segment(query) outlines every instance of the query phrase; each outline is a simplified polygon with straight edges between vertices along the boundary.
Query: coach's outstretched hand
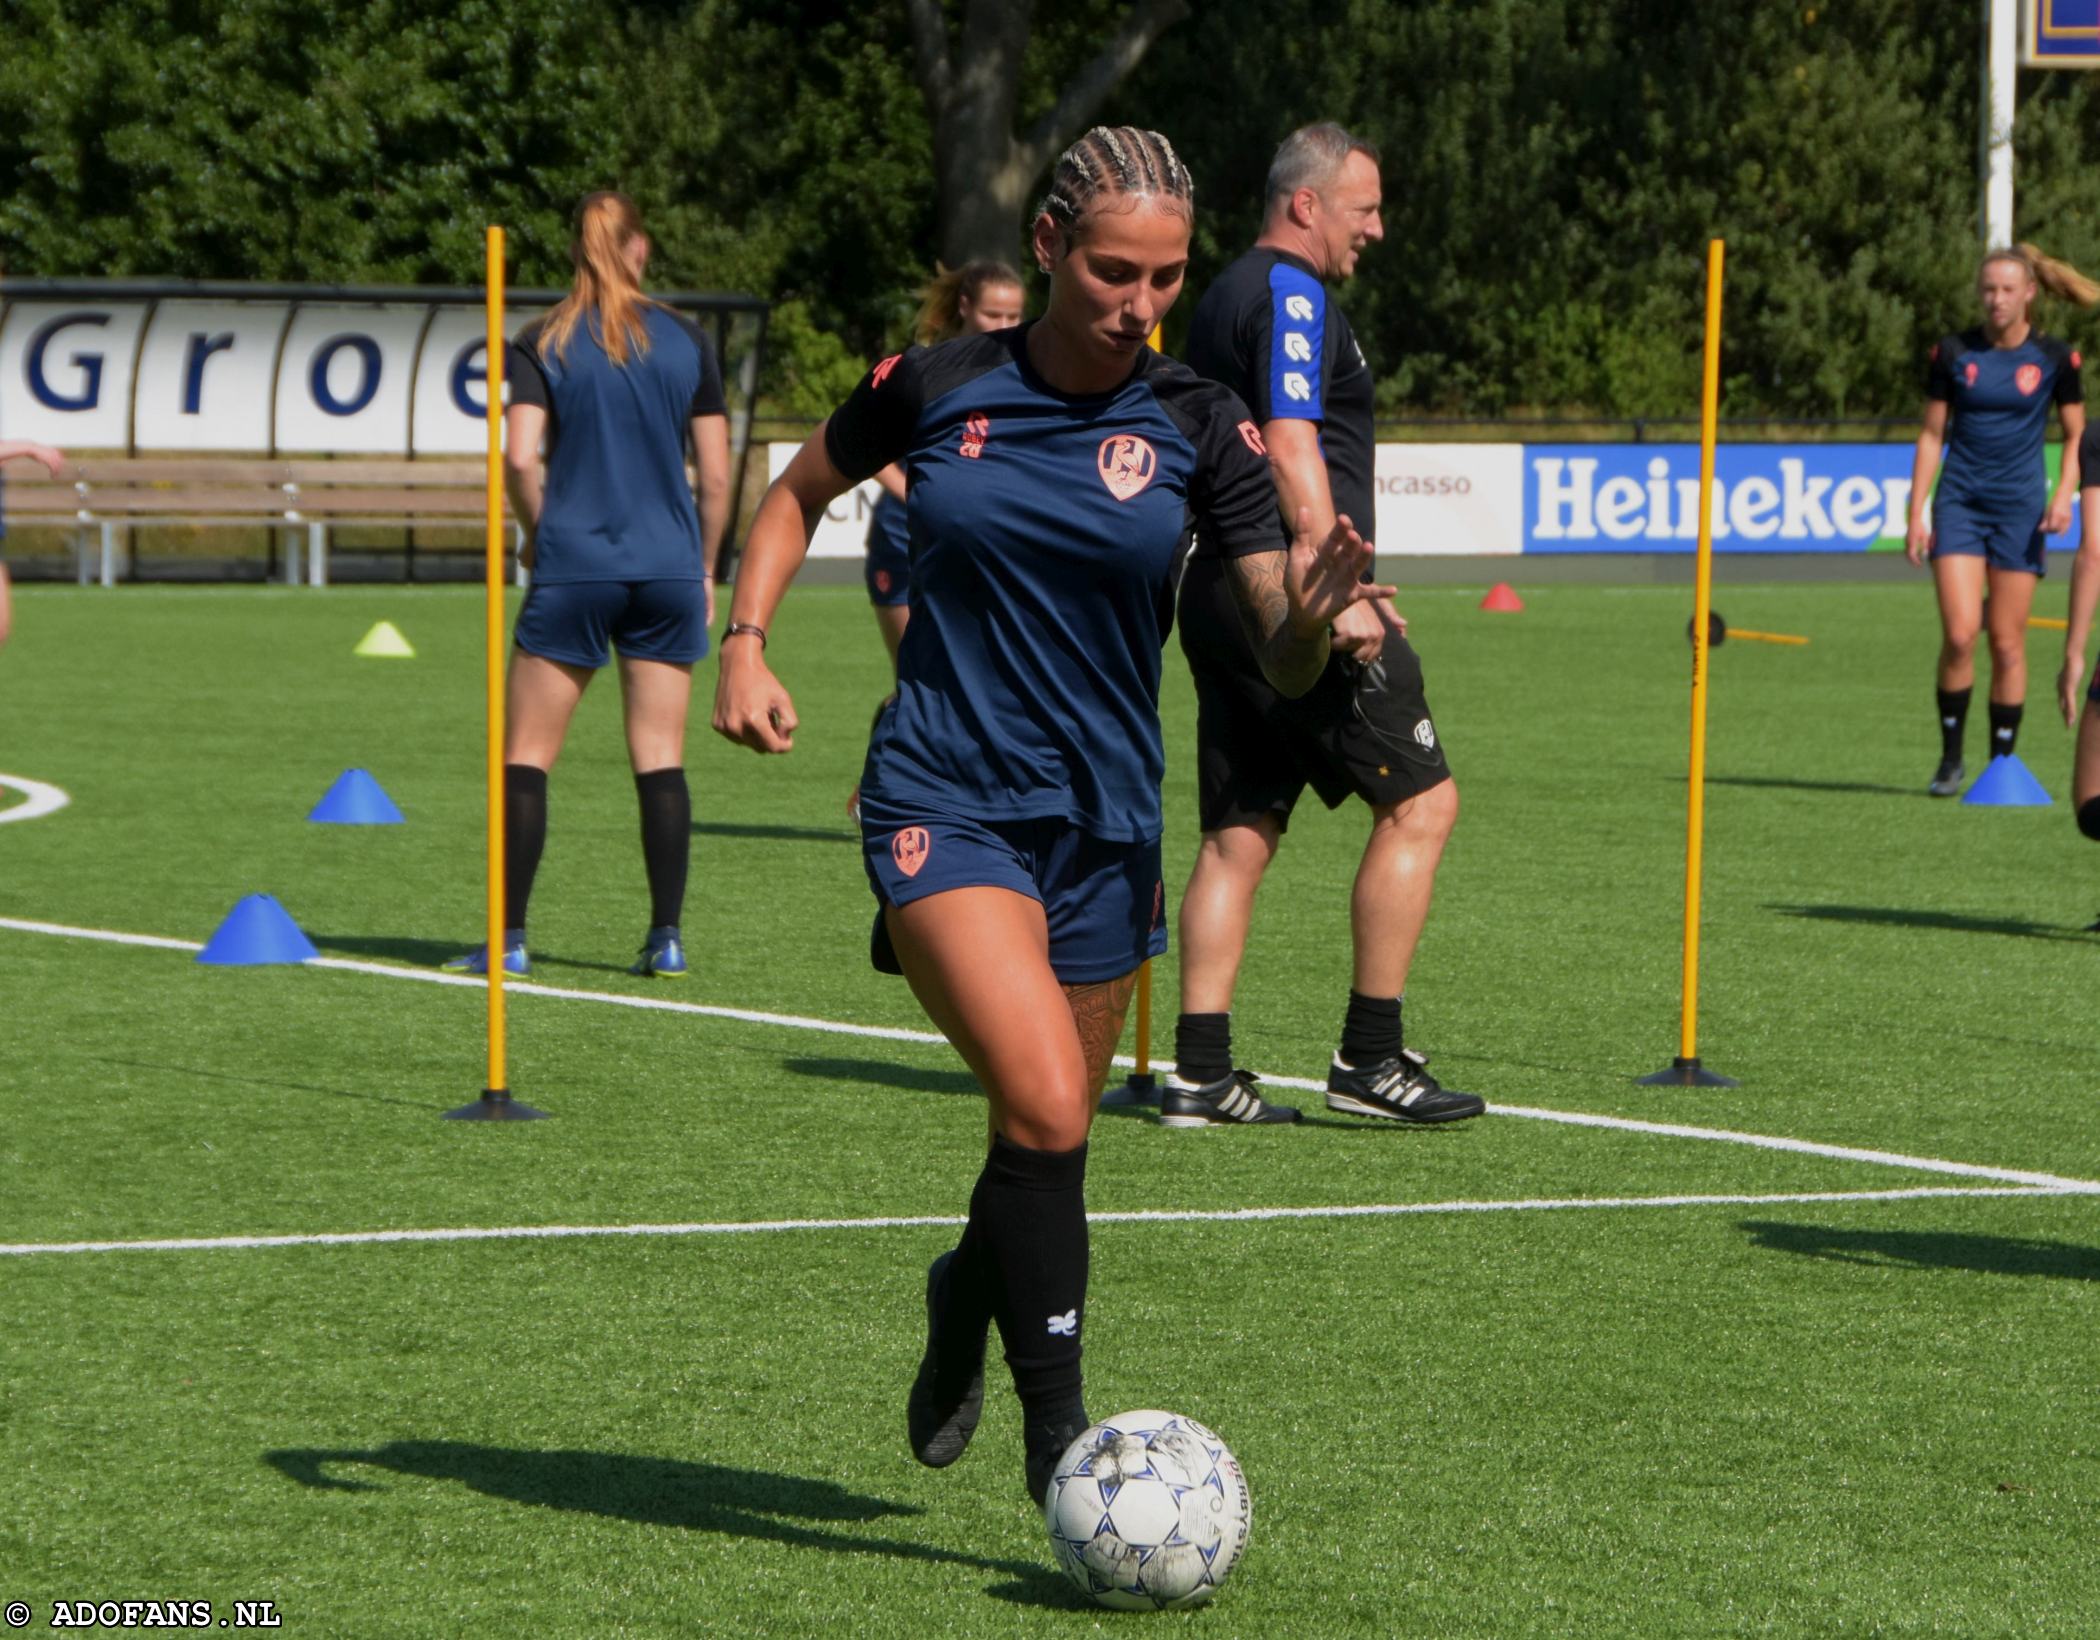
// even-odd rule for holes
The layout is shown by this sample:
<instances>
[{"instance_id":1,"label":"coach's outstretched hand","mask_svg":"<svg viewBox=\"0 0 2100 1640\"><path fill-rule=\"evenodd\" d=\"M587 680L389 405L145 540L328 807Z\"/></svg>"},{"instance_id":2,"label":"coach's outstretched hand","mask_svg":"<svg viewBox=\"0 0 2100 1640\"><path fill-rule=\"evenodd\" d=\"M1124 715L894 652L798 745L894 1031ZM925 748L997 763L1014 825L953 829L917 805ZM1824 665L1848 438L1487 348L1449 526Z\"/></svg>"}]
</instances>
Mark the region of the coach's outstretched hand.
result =
<instances>
[{"instance_id":1,"label":"coach's outstretched hand","mask_svg":"<svg viewBox=\"0 0 2100 1640\"><path fill-rule=\"evenodd\" d=\"M785 753L792 750L792 739L798 721L790 695L762 659L762 644L746 634L724 638L711 726L726 738L763 753Z\"/></svg>"},{"instance_id":2,"label":"coach's outstretched hand","mask_svg":"<svg viewBox=\"0 0 2100 1640\"><path fill-rule=\"evenodd\" d=\"M1324 539L1315 541L1311 533L1310 510L1300 507L1286 568L1285 581L1292 634L1302 639L1325 635L1327 628L1352 604L1370 602L1396 631L1404 631L1404 624L1391 600L1397 587L1365 582L1360 578L1372 562L1373 551L1344 514Z\"/></svg>"}]
</instances>

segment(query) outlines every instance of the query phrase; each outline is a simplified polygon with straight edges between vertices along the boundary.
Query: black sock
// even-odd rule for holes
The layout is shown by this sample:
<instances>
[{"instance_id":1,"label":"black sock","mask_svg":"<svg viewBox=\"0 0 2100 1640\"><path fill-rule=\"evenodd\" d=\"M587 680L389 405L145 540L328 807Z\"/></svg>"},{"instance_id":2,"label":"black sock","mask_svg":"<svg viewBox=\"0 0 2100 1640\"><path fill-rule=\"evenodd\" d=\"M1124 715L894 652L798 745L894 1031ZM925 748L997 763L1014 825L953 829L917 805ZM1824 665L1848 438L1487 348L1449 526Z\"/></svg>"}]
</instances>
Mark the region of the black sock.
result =
<instances>
[{"instance_id":1,"label":"black sock","mask_svg":"<svg viewBox=\"0 0 2100 1640\"><path fill-rule=\"evenodd\" d=\"M1228 1075L1233 1069L1229 1012L1219 1013L1183 1013L1178 1016L1175 1034L1176 1073L1185 1081L1200 1084L1215 1082Z\"/></svg>"},{"instance_id":2,"label":"black sock","mask_svg":"<svg viewBox=\"0 0 2100 1640\"><path fill-rule=\"evenodd\" d=\"M682 766L637 773L635 780L640 810L642 846L652 902L651 927L677 926L680 922L686 887L691 835L691 819L688 783Z\"/></svg>"},{"instance_id":3,"label":"black sock","mask_svg":"<svg viewBox=\"0 0 2100 1640\"><path fill-rule=\"evenodd\" d=\"M505 811L504 815L506 930L522 930L526 924L527 905L545 843L548 819L548 772L533 766L512 763L504 765Z\"/></svg>"},{"instance_id":4,"label":"black sock","mask_svg":"<svg viewBox=\"0 0 2100 1640\"><path fill-rule=\"evenodd\" d=\"M1400 998L1370 997L1352 990L1349 995L1340 1053L1343 1060L1352 1068L1362 1068L1399 1055L1402 1044L1402 1009Z\"/></svg>"},{"instance_id":5,"label":"black sock","mask_svg":"<svg viewBox=\"0 0 2100 1640\"><path fill-rule=\"evenodd\" d=\"M1943 760L1956 763L1962 759L1966 720L1973 690L1965 688L1960 690L1937 690L1937 705L1943 740Z\"/></svg>"},{"instance_id":6,"label":"black sock","mask_svg":"<svg viewBox=\"0 0 2100 1640\"><path fill-rule=\"evenodd\" d=\"M1990 730L1990 756L1994 758L2010 755L2014 749L2024 710L2021 703L2003 704L1993 701L1988 704L1988 718Z\"/></svg>"},{"instance_id":7,"label":"black sock","mask_svg":"<svg viewBox=\"0 0 2100 1640\"><path fill-rule=\"evenodd\" d=\"M965 1321L988 1311L998 1325L1027 1426L1062 1423L1083 1412L1080 1330L1088 1276L1088 1235L1084 1203L1085 1146L1053 1153L1020 1146L996 1135L971 1200L969 1222L951 1272L949 1326L962 1337Z\"/></svg>"}]
</instances>

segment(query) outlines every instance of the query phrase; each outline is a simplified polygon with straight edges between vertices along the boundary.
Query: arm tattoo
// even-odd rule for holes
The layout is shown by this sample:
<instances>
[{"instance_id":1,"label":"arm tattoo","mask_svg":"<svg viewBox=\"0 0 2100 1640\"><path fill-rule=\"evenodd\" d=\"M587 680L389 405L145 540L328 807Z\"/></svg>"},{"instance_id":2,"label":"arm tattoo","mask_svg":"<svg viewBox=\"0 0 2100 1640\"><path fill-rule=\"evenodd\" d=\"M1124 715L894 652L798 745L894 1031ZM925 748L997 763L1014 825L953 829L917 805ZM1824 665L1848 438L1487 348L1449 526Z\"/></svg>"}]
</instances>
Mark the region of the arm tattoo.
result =
<instances>
[{"instance_id":1,"label":"arm tattoo","mask_svg":"<svg viewBox=\"0 0 2100 1640\"><path fill-rule=\"evenodd\" d=\"M1284 579L1286 553L1275 550L1226 560L1228 577L1245 630L1265 677L1280 694L1295 698L1311 689L1326 667L1331 645L1325 631L1308 640L1292 637L1289 624L1289 605Z\"/></svg>"},{"instance_id":2,"label":"arm tattoo","mask_svg":"<svg viewBox=\"0 0 2100 1640\"><path fill-rule=\"evenodd\" d=\"M1103 1088L1114 1049L1122 1033L1126 1011L1135 986L1135 971L1110 981L1063 986L1081 1044L1088 1075L1088 1096L1091 1101Z\"/></svg>"}]
</instances>

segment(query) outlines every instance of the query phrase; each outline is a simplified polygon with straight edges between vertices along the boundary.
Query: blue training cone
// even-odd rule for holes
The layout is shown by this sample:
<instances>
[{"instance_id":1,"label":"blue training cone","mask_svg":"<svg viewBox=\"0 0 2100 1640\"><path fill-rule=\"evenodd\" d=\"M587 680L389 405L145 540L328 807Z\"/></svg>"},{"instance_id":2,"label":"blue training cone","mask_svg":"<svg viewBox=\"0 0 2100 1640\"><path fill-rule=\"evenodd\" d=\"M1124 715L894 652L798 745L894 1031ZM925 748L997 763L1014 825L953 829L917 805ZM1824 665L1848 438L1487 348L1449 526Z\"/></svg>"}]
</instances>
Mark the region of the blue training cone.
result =
<instances>
[{"instance_id":1,"label":"blue training cone","mask_svg":"<svg viewBox=\"0 0 2100 1640\"><path fill-rule=\"evenodd\" d=\"M2048 792L2015 754L2006 754L1989 760L1984 771L1969 787L1962 797L1962 803L1996 806L2049 806L2053 801Z\"/></svg>"},{"instance_id":2,"label":"blue training cone","mask_svg":"<svg viewBox=\"0 0 2100 1640\"><path fill-rule=\"evenodd\" d=\"M363 768L350 768L342 773L307 817L310 822L340 824L404 824L402 814L377 781Z\"/></svg>"},{"instance_id":3,"label":"blue training cone","mask_svg":"<svg viewBox=\"0 0 2100 1640\"><path fill-rule=\"evenodd\" d=\"M195 960L200 963L214 965L254 965L298 963L318 957L317 949L278 902L268 894L250 894L237 902Z\"/></svg>"}]
</instances>

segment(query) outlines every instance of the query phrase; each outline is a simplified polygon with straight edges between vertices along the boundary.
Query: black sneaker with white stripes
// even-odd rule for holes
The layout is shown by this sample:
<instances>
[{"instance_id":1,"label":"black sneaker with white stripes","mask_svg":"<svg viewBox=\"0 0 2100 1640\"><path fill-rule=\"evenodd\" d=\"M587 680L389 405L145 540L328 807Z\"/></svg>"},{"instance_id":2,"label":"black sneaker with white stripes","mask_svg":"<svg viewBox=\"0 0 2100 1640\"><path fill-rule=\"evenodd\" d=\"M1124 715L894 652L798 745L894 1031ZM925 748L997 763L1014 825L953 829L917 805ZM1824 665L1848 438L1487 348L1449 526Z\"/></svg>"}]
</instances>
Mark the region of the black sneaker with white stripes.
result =
<instances>
[{"instance_id":1,"label":"black sneaker with white stripes","mask_svg":"<svg viewBox=\"0 0 2100 1640\"><path fill-rule=\"evenodd\" d=\"M1348 1067L1337 1054L1331 1064L1325 1101L1331 1110L1416 1124L1447 1123L1483 1115L1486 1103L1477 1096L1443 1088L1427 1070L1425 1056L1404 1048L1399 1054L1363 1068Z\"/></svg>"},{"instance_id":2,"label":"black sneaker with white stripes","mask_svg":"<svg viewBox=\"0 0 2100 1640\"><path fill-rule=\"evenodd\" d=\"M1170 1072L1165 1079L1160 1096L1161 1126L1183 1128L1244 1125L1275 1125L1295 1123L1302 1119L1299 1109L1268 1103L1253 1090L1260 1078L1251 1072L1237 1068L1216 1081L1198 1085Z\"/></svg>"}]
</instances>

